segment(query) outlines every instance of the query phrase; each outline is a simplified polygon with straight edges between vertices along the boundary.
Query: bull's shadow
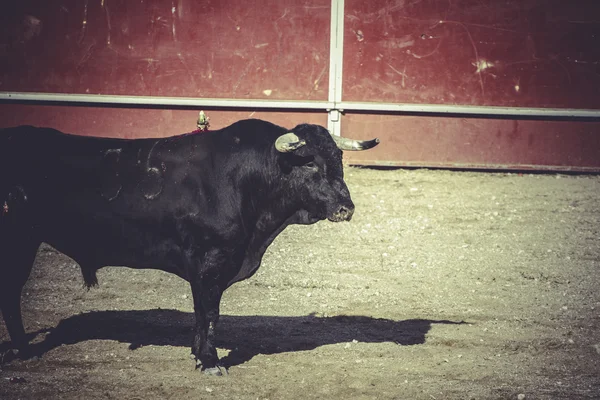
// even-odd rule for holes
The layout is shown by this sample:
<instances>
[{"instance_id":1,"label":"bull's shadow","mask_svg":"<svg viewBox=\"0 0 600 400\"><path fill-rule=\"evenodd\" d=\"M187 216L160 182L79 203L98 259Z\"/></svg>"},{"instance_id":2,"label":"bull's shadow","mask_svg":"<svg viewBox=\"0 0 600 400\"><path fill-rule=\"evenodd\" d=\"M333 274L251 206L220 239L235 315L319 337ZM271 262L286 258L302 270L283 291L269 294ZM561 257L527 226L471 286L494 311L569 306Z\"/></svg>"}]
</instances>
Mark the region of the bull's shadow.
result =
<instances>
[{"instance_id":1,"label":"bull's shadow","mask_svg":"<svg viewBox=\"0 0 600 400\"><path fill-rule=\"evenodd\" d=\"M316 317L312 315L291 317L271 316L232 316L222 315L217 330L217 347L229 349L230 353L220 361L227 367L238 365L251 359L256 355L311 350L323 345L348 342L353 340L370 343L391 342L401 345L414 345L424 343L426 334L434 323L441 324L460 324L464 322L440 321L417 319L398 321L361 316ZM137 311L96 311L73 316L61 321L41 342L32 345L33 354L42 355L48 351L64 344L72 344L92 339L112 340L129 343L132 350L147 345L164 345L190 347L194 320L194 314L173 310L156 309ZM0 350L9 346L6 342L0 344Z\"/></svg>"}]
</instances>

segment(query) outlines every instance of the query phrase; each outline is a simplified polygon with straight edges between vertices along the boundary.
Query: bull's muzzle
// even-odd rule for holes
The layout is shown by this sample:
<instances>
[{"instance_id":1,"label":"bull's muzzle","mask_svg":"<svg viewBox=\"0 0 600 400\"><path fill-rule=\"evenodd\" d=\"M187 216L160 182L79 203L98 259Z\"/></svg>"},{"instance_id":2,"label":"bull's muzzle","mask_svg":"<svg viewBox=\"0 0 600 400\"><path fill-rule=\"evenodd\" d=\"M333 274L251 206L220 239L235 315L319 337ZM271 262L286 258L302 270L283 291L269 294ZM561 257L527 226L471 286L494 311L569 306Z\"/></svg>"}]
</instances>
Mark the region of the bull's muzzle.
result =
<instances>
[{"instance_id":1,"label":"bull's muzzle","mask_svg":"<svg viewBox=\"0 0 600 400\"><path fill-rule=\"evenodd\" d=\"M327 219L333 222L350 221L354 212L354 205L341 205L337 210Z\"/></svg>"}]
</instances>

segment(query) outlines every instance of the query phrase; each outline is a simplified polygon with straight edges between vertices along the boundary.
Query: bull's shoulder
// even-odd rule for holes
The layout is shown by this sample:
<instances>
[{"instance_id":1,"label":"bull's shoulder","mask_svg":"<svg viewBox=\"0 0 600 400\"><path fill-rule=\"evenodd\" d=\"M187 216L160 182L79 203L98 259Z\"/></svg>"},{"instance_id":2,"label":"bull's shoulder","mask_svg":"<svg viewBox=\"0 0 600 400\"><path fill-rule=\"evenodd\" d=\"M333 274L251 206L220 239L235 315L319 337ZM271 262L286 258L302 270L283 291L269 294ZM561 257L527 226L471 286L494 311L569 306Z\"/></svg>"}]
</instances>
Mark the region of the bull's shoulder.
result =
<instances>
[{"instance_id":1,"label":"bull's shoulder","mask_svg":"<svg viewBox=\"0 0 600 400\"><path fill-rule=\"evenodd\" d=\"M268 121L257 119L244 119L236 122L227 127L222 129L222 133L239 133L248 135L272 133L275 134L286 131L286 128L277 125Z\"/></svg>"},{"instance_id":2,"label":"bull's shoulder","mask_svg":"<svg viewBox=\"0 0 600 400\"><path fill-rule=\"evenodd\" d=\"M4 128L0 129L0 140L15 140L21 137L25 136L29 138L36 135L51 134L61 134L59 131L49 128L30 126L32 125L22 125L20 126Z\"/></svg>"},{"instance_id":3,"label":"bull's shoulder","mask_svg":"<svg viewBox=\"0 0 600 400\"><path fill-rule=\"evenodd\" d=\"M215 150L219 152L224 152L228 154L232 151L242 151L246 149L254 149L265 148L273 145L277 137L288 131L286 128L277 125L270 122L258 119L248 119L238 121L228 126L216 131L212 131L207 135L202 134L202 141L210 146Z\"/></svg>"}]
</instances>

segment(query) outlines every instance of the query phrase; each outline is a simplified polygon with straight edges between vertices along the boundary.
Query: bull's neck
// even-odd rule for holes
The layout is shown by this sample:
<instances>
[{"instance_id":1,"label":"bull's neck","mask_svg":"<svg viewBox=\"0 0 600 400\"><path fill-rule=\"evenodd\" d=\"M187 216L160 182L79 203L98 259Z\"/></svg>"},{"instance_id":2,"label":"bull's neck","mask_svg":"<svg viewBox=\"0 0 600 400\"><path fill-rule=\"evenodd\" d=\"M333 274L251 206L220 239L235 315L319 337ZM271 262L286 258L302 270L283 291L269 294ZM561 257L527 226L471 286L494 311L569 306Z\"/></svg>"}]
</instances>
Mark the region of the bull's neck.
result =
<instances>
[{"instance_id":1,"label":"bull's neck","mask_svg":"<svg viewBox=\"0 0 600 400\"><path fill-rule=\"evenodd\" d=\"M259 168L253 171L248 171L244 193L248 200L246 202L249 206L256 219L257 227L267 230L277 229L295 214L299 209L296 197L292 191L293 186L289 184L287 176L283 174L277 163L276 153L263 158Z\"/></svg>"}]
</instances>

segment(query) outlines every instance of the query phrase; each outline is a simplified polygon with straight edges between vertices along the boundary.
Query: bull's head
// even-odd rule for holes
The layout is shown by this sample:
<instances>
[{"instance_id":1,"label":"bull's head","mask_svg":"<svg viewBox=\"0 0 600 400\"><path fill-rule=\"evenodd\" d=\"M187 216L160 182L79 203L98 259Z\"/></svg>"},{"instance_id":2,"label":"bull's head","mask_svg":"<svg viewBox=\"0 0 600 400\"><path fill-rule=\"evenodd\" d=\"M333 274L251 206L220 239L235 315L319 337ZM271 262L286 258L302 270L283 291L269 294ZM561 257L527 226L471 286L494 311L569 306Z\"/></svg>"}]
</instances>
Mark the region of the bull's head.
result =
<instances>
[{"instance_id":1,"label":"bull's head","mask_svg":"<svg viewBox=\"0 0 600 400\"><path fill-rule=\"evenodd\" d=\"M294 128L292 132L285 133L278 138L275 143L276 150L282 153L281 162L283 169L290 177L294 191L293 196L298 196L301 206L308 214L307 222L315 222L326 218L334 222L350 220L355 209L347 187L343 179L342 150L348 150L357 151L370 149L379 143L379 139L364 141L344 138L331 135L323 126L303 124Z\"/></svg>"}]
</instances>

